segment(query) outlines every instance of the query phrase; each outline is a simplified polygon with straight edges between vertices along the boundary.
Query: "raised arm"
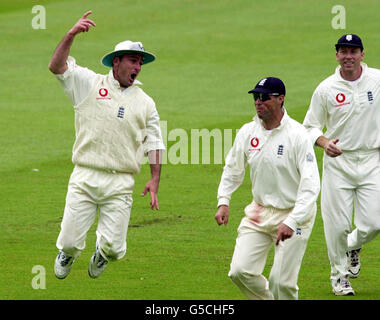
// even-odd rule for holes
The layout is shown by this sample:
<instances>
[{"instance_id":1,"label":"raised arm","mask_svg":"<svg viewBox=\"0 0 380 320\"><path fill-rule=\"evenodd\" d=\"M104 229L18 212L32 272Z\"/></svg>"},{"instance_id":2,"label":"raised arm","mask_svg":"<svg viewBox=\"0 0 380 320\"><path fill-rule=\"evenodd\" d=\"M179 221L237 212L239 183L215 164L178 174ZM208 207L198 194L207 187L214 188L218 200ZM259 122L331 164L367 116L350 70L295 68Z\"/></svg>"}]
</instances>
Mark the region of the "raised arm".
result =
<instances>
[{"instance_id":1,"label":"raised arm","mask_svg":"<svg viewBox=\"0 0 380 320\"><path fill-rule=\"evenodd\" d=\"M66 62L69 55L70 49L74 39L76 35L82 32L88 32L92 26L96 26L95 22L87 18L93 11L87 11L69 31L58 45L50 61L49 65L49 69L52 73L57 74L63 74L67 70L67 66Z\"/></svg>"}]
</instances>

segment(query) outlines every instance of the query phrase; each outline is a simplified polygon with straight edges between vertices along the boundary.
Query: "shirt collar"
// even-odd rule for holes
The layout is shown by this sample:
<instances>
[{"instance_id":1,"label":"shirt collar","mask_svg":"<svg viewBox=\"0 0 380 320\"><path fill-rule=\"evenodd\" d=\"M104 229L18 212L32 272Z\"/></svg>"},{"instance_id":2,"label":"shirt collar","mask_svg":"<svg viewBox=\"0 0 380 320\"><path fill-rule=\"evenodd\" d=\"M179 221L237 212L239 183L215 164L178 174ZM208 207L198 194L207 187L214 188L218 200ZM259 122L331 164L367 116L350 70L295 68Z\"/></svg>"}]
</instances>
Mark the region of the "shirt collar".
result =
<instances>
[{"instance_id":1,"label":"shirt collar","mask_svg":"<svg viewBox=\"0 0 380 320\"><path fill-rule=\"evenodd\" d=\"M126 88L121 88L119 81L116 80L113 75L113 70L111 69L108 74L109 79L110 83L116 87L116 88L120 89L124 89ZM142 85L142 83L140 81L136 79L133 83L132 86L135 85Z\"/></svg>"},{"instance_id":2,"label":"shirt collar","mask_svg":"<svg viewBox=\"0 0 380 320\"><path fill-rule=\"evenodd\" d=\"M348 80L343 79L340 73L341 66L339 64L336 68L335 73L335 75L339 81L342 81L347 82ZM362 71L361 75L359 79L356 79L360 81L366 73L367 67L368 67L366 63L361 62Z\"/></svg>"},{"instance_id":3,"label":"shirt collar","mask_svg":"<svg viewBox=\"0 0 380 320\"><path fill-rule=\"evenodd\" d=\"M280 130L285 126L288 121L289 117L285 108L283 106L284 114L282 118L279 126L271 130L271 131L276 130ZM261 119L256 115L255 115L253 119L253 120L261 124L262 129L266 130L263 124Z\"/></svg>"}]
</instances>

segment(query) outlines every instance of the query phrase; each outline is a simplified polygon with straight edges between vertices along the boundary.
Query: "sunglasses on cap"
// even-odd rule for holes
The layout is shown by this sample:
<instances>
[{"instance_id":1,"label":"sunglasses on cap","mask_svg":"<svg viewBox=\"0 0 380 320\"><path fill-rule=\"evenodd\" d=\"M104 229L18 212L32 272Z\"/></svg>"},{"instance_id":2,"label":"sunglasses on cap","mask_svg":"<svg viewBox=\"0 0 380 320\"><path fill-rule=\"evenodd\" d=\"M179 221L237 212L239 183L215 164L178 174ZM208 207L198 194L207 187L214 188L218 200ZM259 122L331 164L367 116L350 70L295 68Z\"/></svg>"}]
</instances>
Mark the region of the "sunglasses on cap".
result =
<instances>
[{"instance_id":1,"label":"sunglasses on cap","mask_svg":"<svg viewBox=\"0 0 380 320\"><path fill-rule=\"evenodd\" d=\"M272 94L264 93L259 93L255 92L253 93L254 101L256 101L258 99L263 102L271 99L271 96L278 96L281 94L275 93L270 93Z\"/></svg>"}]
</instances>

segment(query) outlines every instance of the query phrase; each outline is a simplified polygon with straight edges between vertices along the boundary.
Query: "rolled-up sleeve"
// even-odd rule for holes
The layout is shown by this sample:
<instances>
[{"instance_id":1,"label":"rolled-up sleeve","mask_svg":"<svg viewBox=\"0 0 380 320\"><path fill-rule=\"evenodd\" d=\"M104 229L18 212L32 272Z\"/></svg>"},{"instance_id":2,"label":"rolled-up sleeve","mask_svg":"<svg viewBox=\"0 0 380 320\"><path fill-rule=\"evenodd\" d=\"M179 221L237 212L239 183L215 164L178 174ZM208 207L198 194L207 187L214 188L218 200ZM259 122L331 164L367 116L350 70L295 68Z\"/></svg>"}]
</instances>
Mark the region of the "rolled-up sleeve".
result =
<instances>
[{"instance_id":1,"label":"rolled-up sleeve","mask_svg":"<svg viewBox=\"0 0 380 320\"><path fill-rule=\"evenodd\" d=\"M67 60L67 70L62 74L56 74L55 76L59 81L65 93L72 103L74 105L78 105L88 96L96 78L97 74L91 70L77 65L76 61L73 57L69 56Z\"/></svg>"}]
</instances>

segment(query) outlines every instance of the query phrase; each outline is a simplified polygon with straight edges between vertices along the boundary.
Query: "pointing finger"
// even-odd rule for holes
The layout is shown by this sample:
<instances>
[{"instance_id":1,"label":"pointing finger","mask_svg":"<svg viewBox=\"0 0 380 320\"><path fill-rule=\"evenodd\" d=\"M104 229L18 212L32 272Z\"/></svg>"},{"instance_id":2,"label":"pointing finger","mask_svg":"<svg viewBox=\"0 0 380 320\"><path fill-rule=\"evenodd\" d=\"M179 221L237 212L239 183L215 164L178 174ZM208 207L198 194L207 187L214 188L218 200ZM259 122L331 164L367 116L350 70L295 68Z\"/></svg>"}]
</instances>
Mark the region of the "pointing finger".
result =
<instances>
[{"instance_id":1,"label":"pointing finger","mask_svg":"<svg viewBox=\"0 0 380 320\"><path fill-rule=\"evenodd\" d=\"M88 15L89 15L93 12L91 11L92 10L88 11L81 17L84 19L86 19Z\"/></svg>"}]
</instances>

